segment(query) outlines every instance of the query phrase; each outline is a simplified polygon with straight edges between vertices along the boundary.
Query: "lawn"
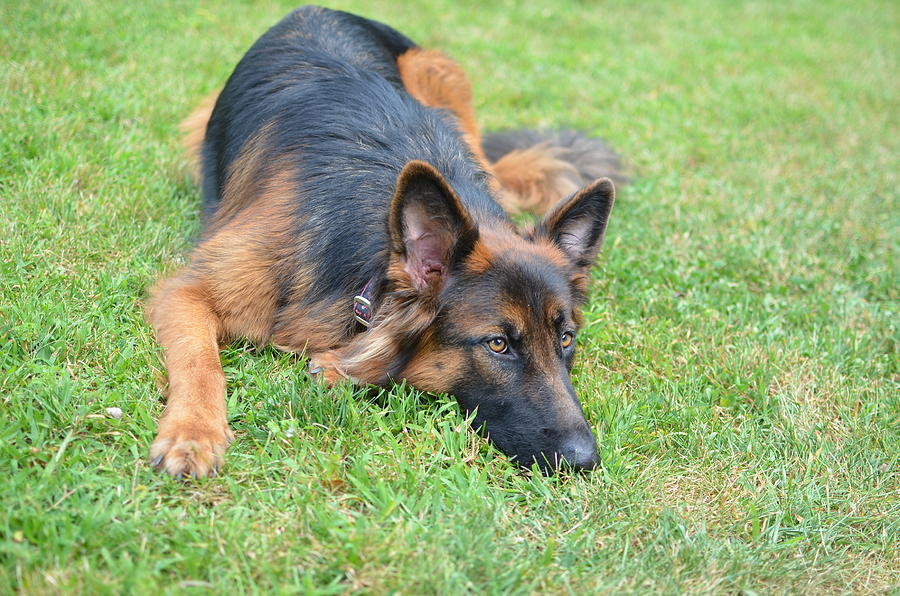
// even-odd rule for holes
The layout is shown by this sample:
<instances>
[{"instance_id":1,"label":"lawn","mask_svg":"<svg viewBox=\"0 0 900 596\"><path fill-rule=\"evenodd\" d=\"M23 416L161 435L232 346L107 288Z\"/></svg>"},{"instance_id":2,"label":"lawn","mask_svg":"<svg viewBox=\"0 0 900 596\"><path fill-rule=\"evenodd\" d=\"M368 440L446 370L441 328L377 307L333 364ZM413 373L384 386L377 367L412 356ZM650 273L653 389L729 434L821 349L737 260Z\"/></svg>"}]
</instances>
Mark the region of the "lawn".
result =
<instances>
[{"instance_id":1,"label":"lawn","mask_svg":"<svg viewBox=\"0 0 900 596\"><path fill-rule=\"evenodd\" d=\"M522 471L470 430L452 398L424 395L404 387L378 392L318 386L307 377L303 359L239 342L224 350L229 418L237 437L220 478L183 484L154 473L145 458L163 405L164 369L141 306L155 278L182 265L199 227L199 193L187 177L176 125L204 95L219 87L250 43L294 6L283 2L0 2L0 593L464 593L510 594L625 593L896 593L900 584L900 358L898 354L900 207L900 3L866 1L724 2L518 2L349 0L338 6L388 22L421 43L446 50L470 71L483 128L575 126L608 139L629 162L634 182L620 191L594 280L573 381L598 439L603 465L592 474L548 478Z\"/></svg>"}]
</instances>

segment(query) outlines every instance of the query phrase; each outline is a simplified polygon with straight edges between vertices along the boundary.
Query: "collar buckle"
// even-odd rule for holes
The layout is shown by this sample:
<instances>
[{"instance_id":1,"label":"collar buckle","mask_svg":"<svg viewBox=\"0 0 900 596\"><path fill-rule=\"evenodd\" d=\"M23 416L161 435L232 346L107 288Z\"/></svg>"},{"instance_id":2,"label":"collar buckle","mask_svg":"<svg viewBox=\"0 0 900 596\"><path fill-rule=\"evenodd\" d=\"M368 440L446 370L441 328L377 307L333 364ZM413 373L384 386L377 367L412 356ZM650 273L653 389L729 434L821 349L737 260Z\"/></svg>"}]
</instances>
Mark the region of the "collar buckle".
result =
<instances>
[{"instance_id":1,"label":"collar buckle","mask_svg":"<svg viewBox=\"0 0 900 596\"><path fill-rule=\"evenodd\" d=\"M354 300L353 311L355 320L368 329L371 325L372 307L371 300L365 296L368 285L362 294L354 296Z\"/></svg>"}]
</instances>

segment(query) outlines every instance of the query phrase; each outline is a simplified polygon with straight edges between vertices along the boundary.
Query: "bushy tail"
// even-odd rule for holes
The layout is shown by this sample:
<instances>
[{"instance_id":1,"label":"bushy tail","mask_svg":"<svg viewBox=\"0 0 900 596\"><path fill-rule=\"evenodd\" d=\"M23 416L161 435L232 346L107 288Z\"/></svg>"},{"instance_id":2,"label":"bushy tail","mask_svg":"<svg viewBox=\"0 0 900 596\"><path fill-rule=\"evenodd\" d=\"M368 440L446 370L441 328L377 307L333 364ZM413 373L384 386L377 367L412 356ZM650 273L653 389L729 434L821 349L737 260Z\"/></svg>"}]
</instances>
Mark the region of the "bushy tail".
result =
<instances>
[{"instance_id":1,"label":"bushy tail","mask_svg":"<svg viewBox=\"0 0 900 596\"><path fill-rule=\"evenodd\" d=\"M195 181L199 183L201 176L201 153L203 141L205 137L208 122L210 118L220 92L218 90L205 97L200 103L179 125L179 130L184 134L183 143L191 173Z\"/></svg>"},{"instance_id":2,"label":"bushy tail","mask_svg":"<svg viewBox=\"0 0 900 596\"><path fill-rule=\"evenodd\" d=\"M619 155L601 139L592 138L574 130L551 131L519 130L497 132L485 136L482 142L483 149L502 188L501 199L506 209L513 212L526 211L542 215L554 204L597 178L609 176L618 186L627 182Z\"/></svg>"}]
</instances>

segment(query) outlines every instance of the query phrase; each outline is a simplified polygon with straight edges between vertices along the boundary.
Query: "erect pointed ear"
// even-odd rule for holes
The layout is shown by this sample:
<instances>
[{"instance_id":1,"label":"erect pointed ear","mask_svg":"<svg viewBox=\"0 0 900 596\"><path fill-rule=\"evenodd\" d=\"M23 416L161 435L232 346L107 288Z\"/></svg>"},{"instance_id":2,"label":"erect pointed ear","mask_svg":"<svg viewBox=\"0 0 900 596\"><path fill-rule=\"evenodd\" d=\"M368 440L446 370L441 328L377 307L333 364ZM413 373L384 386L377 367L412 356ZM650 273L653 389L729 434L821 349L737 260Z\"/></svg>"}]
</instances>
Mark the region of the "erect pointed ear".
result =
<instances>
[{"instance_id":1,"label":"erect pointed ear","mask_svg":"<svg viewBox=\"0 0 900 596\"><path fill-rule=\"evenodd\" d=\"M400 258L414 288L420 292L435 292L442 287L452 265L468 253L477 238L477 228L454 191L440 173L430 164L420 161L410 161L399 174L389 213L389 224L392 253Z\"/></svg>"},{"instance_id":2,"label":"erect pointed ear","mask_svg":"<svg viewBox=\"0 0 900 596\"><path fill-rule=\"evenodd\" d=\"M584 270L591 268L602 243L609 215L615 199L614 185L609 178L601 178L559 202L547 215L541 224L538 232L544 235L561 248L577 268Z\"/></svg>"}]
</instances>

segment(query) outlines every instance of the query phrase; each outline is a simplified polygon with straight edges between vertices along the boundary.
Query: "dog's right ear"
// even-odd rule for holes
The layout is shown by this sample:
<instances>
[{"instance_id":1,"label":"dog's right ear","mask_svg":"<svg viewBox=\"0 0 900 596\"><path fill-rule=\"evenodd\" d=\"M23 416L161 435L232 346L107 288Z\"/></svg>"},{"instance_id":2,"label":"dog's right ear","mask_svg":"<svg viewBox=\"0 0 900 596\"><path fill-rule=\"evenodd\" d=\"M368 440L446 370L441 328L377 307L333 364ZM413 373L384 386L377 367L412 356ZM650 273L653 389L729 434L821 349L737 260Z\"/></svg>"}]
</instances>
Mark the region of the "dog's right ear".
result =
<instances>
[{"instance_id":1,"label":"dog's right ear","mask_svg":"<svg viewBox=\"0 0 900 596\"><path fill-rule=\"evenodd\" d=\"M442 286L453 263L464 257L471 249L478 235L477 228L462 204L458 196L439 172L430 164L420 161L410 161L399 174L389 213L389 225L392 253L400 259L413 287L420 293L436 293Z\"/></svg>"},{"instance_id":2,"label":"dog's right ear","mask_svg":"<svg viewBox=\"0 0 900 596\"><path fill-rule=\"evenodd\" d=\"M547 237L563 250L575 267L583 271L589 270L602 244L607 223L615 198L614 184L609 178L600 178L557 204L546 216L538 229L538 233Z\"/></svg>"}]
</instances>

